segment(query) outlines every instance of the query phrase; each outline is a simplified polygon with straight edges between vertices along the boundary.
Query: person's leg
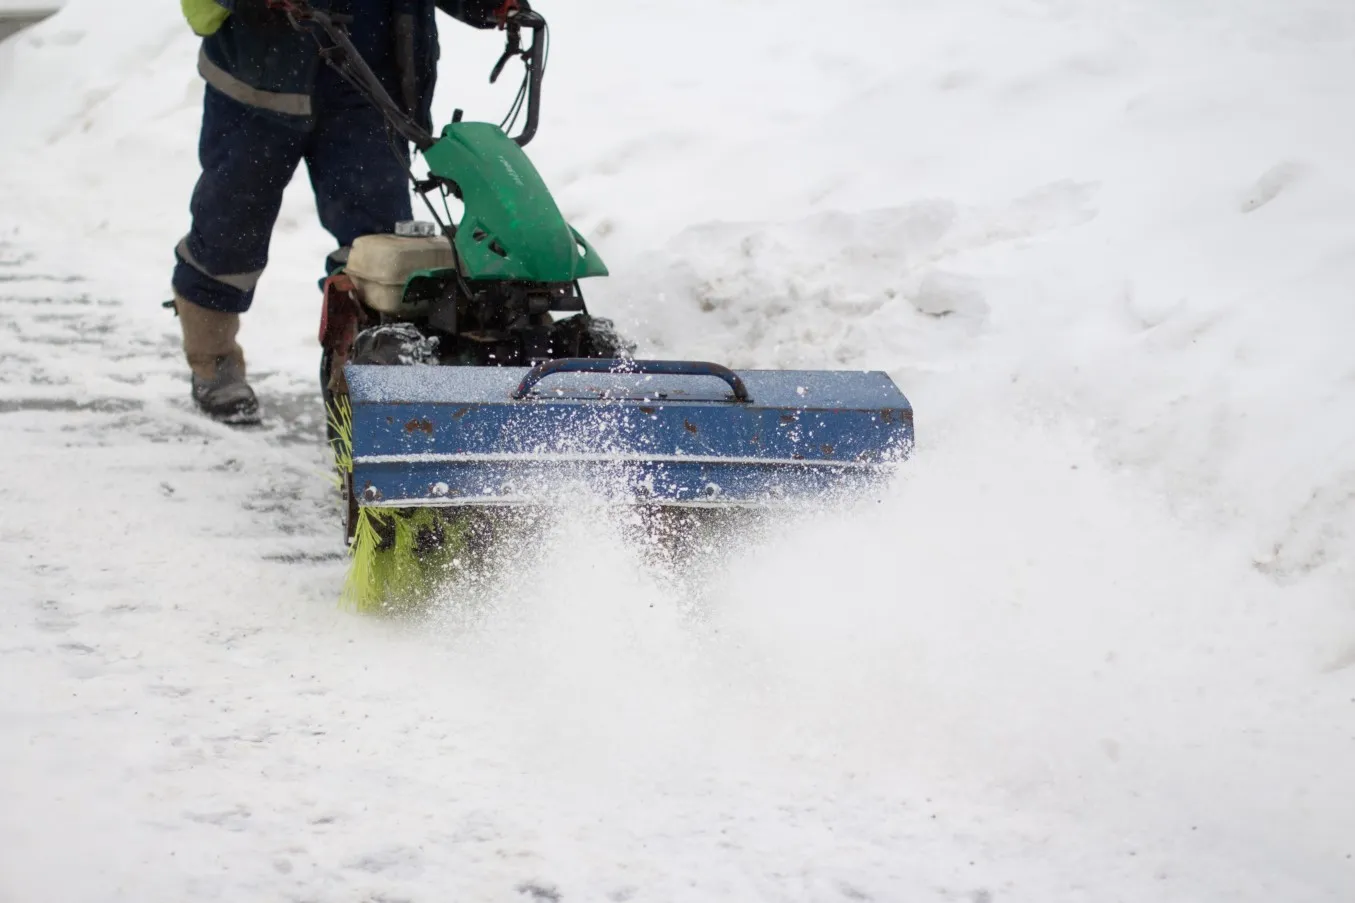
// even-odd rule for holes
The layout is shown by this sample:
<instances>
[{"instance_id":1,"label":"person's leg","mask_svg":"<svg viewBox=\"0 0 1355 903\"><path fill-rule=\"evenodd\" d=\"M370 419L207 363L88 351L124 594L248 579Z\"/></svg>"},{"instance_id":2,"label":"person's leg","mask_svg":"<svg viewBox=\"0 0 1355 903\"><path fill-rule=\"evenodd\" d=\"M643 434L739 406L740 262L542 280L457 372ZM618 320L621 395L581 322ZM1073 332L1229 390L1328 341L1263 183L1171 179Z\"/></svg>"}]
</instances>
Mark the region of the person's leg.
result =
<instances>
[{"instance_id":1,"label":"person's leg","mask_svg":"<svg viewBox=\"0 0 1355 903\"><path fill-rule=\"evenodd\" d=\"M285 190L301 157L307 134L261 115L207 87L199 149L202 172L191 199L192 224L189 233L177 246L173 286L184 339L184 349L192 374L194 400L204 411L220 419L243 423L257 421L257 402L246 381L244 354L236 341L240 314L250 308L256 286L266 264L271 237Z\"/></svg>"},{"instance_id":2,"label":"person's leg","mask_svg":"<svg viewBox=\"0 0 1355 903\"><path fill-rule=\"evenodd\" d=\"M331 271L341 264L352 241L362 235L392 233L397 222L412 219L408 144L397 136L394 144L401 156L397 157L388 138L383 117L344 86L338 90L326 90L317 100L317 123L306 146L305 157L316 198L320 221L340 247L329 259L326 268Z\"/></svg>"},{"instance_id":3,"label":"person's leg","mask_svg":"<svg viewBox=\"0 0 1355 903\"><path fill-rule=\"evenodd\" d=\"M189 233L176 248L175 289L188 301L210 310L238 314L249 310L256 286L266 265L271 238L285 190L299 164L308 135L236 102L209 87L206 91L199 151L202 172L191 199L192 224Z\"/></svg>"}]
</instances>

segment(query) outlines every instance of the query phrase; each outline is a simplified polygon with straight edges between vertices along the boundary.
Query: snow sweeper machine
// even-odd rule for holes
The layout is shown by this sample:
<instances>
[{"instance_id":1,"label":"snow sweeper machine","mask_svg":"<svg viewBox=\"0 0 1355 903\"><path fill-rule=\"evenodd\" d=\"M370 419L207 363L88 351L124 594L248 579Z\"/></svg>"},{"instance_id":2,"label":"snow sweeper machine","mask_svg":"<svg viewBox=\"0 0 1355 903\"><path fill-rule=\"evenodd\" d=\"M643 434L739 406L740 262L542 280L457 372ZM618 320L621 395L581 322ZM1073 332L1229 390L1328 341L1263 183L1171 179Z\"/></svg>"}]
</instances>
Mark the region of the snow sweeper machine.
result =
<instances>
[{"instance_id":1,"label":"snow sweeper machine","mask_svg":"<svg viewBox=\"0 0 1355 903\"><path fill-rule=\"evenodd\" d=\"M435 136L398 106L353 46L343 22L301 0L270 0L296 27L316 37L323 59L381 112L391 131L421 153L428 174L409 176L432 221L401 223L393 234L363 236L353 241L346 263L326 281L319 339L323 350L320 376L339 479L346 504L346 534L353 561L346 596L359 609L379 608L452 547L464 549L474 519L489 512L573 504L579 497L648 511L689 512L802 504L863 489L879 481L912 448L914 420L910 403L886 374L872 371L735 371L713 362L638 359L609 322L588 313L581 283L609 274L599 254L564 218L524 148L537 132L549 41L546 21L534 11L520 10L505 25L507 48L489 78L494 83L511 60L519 59L526 71L509 115L502 124L464 121L461 111ZM454 222L450 197L463 209Z\"/></svg>"}]
</instances>

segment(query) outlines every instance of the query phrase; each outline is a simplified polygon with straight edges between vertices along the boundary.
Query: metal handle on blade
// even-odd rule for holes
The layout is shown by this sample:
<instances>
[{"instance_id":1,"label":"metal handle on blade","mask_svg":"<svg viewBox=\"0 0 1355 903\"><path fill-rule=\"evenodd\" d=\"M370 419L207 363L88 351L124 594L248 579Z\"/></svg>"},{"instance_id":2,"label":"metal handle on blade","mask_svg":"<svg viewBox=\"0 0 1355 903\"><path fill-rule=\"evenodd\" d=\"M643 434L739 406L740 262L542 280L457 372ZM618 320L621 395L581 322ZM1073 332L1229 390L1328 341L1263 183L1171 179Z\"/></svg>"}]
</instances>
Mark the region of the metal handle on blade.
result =
<instances>
[{"instance_id":1,"label":"metal handle on blade","mask_svg":"<svg viewBox=\"0 0 1355 903\"><path fill-rule=\"evenodd\" d=\"M514 400L522 400L545 377L560 373L602 373L689 376L709 376L721 379L732 388L735 402L748 403L752 400L743 381L735 372L724 366L712 362L609 359L565 358L540 362L525 376L513 395Z\"/></svg>"}]
</instances>

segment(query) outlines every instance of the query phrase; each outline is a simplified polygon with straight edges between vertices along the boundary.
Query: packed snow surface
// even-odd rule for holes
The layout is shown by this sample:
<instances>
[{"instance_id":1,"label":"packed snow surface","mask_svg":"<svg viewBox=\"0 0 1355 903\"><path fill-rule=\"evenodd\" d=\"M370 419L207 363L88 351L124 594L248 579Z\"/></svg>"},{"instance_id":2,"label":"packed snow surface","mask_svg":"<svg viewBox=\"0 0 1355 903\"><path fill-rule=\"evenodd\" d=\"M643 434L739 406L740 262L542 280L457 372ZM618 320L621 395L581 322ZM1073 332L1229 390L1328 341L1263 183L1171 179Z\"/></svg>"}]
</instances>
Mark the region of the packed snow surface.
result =
<instances>
[{"instance_id":1,"label":"packed snow surface","mask_svg":"<svg viewBox=\"0 0 1355 903\"><path fill-rule=\"evenodd\" d=\"M201 90L193 40L173 3L71 0L58 15L0 45L0 413L7 507L0 534L0 900L376 900L1239 901L1338 903L1355 899L1355 324L1355 8L1342 0L865 0L852 4L781 0L537 4L554 26L544 122L531 156L614 272L590 297L652 356L716 359L737 367L886 369L915 404L920 448L897 485L880 499L772 529L689 584L648 563L625 522L568 518L494 585L451 591L433 623L408 624L341 613L340 507L326 480L316 373L317 273L331 240L317 227L304 175L291 188L244 341L270 421L262 431L235 433L192 414L172 316L160 309L193 183ZM446 21L438 112L497 118L512 87L483 85L500 41Z\"/></svg>"}]
</instances>

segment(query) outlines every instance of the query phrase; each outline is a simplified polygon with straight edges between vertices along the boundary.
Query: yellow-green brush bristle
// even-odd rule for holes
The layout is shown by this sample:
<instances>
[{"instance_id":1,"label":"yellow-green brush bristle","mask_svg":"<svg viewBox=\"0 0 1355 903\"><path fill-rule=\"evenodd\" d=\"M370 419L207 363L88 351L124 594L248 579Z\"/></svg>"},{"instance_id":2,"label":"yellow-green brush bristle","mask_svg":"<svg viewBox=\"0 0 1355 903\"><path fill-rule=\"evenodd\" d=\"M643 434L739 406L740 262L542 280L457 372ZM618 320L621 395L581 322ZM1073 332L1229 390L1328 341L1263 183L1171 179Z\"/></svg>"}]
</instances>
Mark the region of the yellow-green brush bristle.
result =
<instances>
[{"instance_id":1,"label":"yellow-green brush bristle","mask_svg":"<svg viewBox=\"0 0 1355 903\"><path fill-rule=\"evenodd\" d=\"M361 613L374 613L414 607L421 603L447 575L449 567L465 544L465 524L446 519L433 509L380 510L359 506L353 536L349 547L350 563L341 598L343 607ZM353 468L352 413L348 397L339 396L328 412L329 423L337 437L331 444L338 474L350 474ZM418 551L419 536L422 531L437 532L443 540L438 548ZM393 531L393 541L389 547L382 548L382 531Z\"/></svg>"},{"instance_id":2,"label":"yellow-green brush bristle","mask_svg":"<svg viewBox=\"0 0 1355 903\"><path fill-rule=\"evenodd\" d=\"M347 395L338 395L327 409L327 422L337 437L330 442L336 469L341 474L351 473L353 468L352 453L352 418L351 403Z\"/></svg>"},{"instance_id":3,"label":"yellow-green brush bristle","mask_svg":"<svg viewBox=\"0 0 1355 903\"><path fill-rule=\"evenodd\" d=\"M343 594L344 606L361 614L417 609L450 576L453 563L466 546L466 529L463 523L446 520L434 509L409 509L397 511L379 511L369 508L359 508L354 538L350 546L350 566ZM419 549L419 536L423 531L436 531L442 540L435 548ZM388 547L382 548L381 531L393 530L393 540Z\"/></svg>"},{"instance_id":4,"label":"yellow-green brush bristle","mask_svg":"<svg viewBox=\"0 0 1355 903\"><path fill-rule=\"evenodd\" d=\"M349 546L350 562L341 601L347 607L362 614L378 610L381 600L381 589L377 576L377 561L379 538L375 521L377 516L369 508L359 508L353 538Z\"/></svg>"},{"instance_id":5,"label":"yellow-green brush bristle","mask_svg":"<svg viewBox=\"0 0 1355 903\"><path fill-rule=\"evenodd\" d=\"M378 515L366 508L359 508L353 536L349 546L350 562L340 602L353 611L370 612L379 607L381 591L377 577L376 557L380 540L377 528ZM347 395L337 395L332 404L327 406L327 421L335 436L330 443L336 473L330 475L339 488L343 488L345 475L352 473L352 416L351 403Z\"/></svg>"}]
</instances>

